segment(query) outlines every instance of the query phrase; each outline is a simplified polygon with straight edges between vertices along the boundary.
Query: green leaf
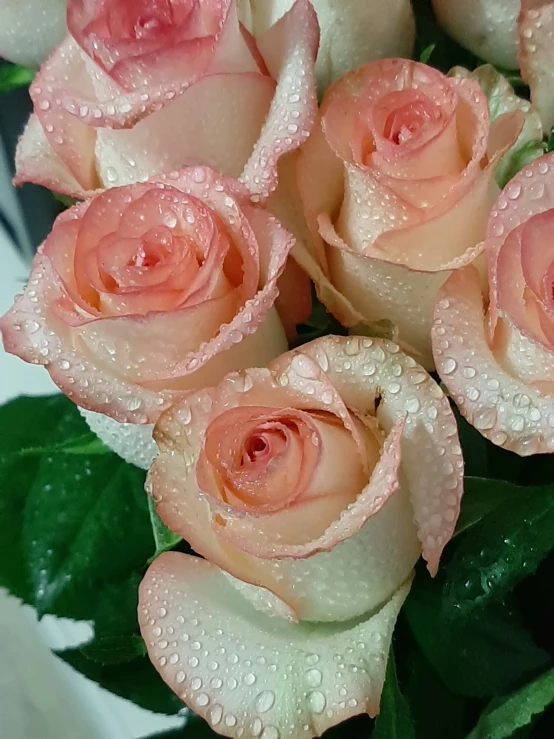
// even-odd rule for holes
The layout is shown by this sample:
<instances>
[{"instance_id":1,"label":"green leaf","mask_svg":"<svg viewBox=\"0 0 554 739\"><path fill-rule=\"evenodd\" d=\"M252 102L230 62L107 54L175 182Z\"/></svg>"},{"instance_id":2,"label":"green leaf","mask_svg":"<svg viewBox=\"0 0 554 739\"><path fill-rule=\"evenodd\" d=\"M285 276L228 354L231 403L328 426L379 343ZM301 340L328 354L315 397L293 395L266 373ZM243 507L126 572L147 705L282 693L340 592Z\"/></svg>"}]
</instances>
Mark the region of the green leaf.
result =
<instances>
[{"instance_id":1,"label":"green leaf","mask_svg":"<svg viewBox=\"0 0 554 739\"><path fill-rule=\"evenodd\" d=\"M546 147L546 152L549 153L553 151L554 151L554 127L552 127L550 133L548 140L547 138Z\"/></svg>"},{"instance_id":2,"label":"green leaf","mask_svg":"<svg viewBox=\"0 0 554 739\"><path fill-rule=\"evenodd\" d=\"M437 45L433 43L425 47L420 54L419 61L426 64L428 63Z\"/></svg>"},{"instance_id":3,"label":"green leaf","mask_svg":"<svg viewBox=\"0 0 554 739\"><path fill-rule=\"evenodd\" d=\"M497 184L502 188L522 169L536 159L545 153L545 146L542 141L530 140L517 149L511 151L505 155L505 160L507 164L497 170Z\"/></svg>"},{"instance_id":4,"label":"green leaf","mask_svg":"<svg viewBox=\"0 0 554 739\"><path fill-rule=\"evenodd\" d=\"M172 532L163 522L155 510L155 504L151 496L148 496L148 501L152 530L156 547L155 553L148 561L152 561L161 554L174 548L183 538Z\"/></svg>"},{"instance_id":5,"label":"green leaf","mask_svg":"<svg viewBox=\"0 0 554 739\"><path fill-rule=\"evenodd\" d=\"M456 534L460 534L473 526L501 506L509 506L509 502L512 497L517 497L522 494L522 488L510 483L477 477L467 476L464 482L464 494L462 499L461 512L457 523Z\"/></svg>"},{"instance_id":6,"label":"green leaf","mask_svg":"<svg viewBox=\"0 0 554 739\"><path fill-rule=\"evenodd\" d=\"M83 650L78 648L61 651L56 654L79 672L114 694L131 701L137 705L148 710L169 715L174 715L184 708L184 704L165 684L146 656L116 665L103 665L99 662L89 659L83 654Z\"/></svg>"},{"instance_id":7,"label":"green leaf","mask_svg":"<svg viewBox=\"0 0 554 739\"><path fill-rule=\"evenodd\" d=\"M445 610L442 595L443 584L440 576L433 581L423 573L415 581L404 608L404 612L419 648L447 686L453 693L478 698L485 698L511 690L518 682L546 666L549 661L548 654L538 647L519 622L514 613L505 605L492 604L485 609L475 613L468 621L453 620Z\"/></svg>"},{"instance_id":8,"label":"green leaf","mask_svg":"<svg viewBox=\"0 0 554 739\"><path fill-rule=\"evenodd\" d=\"M391 650L387 664L386 679L381 699L380 712L376 720L372 739L415 739L415 730L410 708L399 688L393 651Z\"/></svg>"},{"instance_id":9,"label":"green leaf","mask_svg":"<svg viewBox=\"0 0 554 739\"><path fill-rule=\"evenodd\" d=\"M28 86L32 81L36 73L36 70L8 63L3 63L0 67L0 92L6 92L21 87Z\"/></svg>"},{"instance_id":10,"label":"green leaf","mask_svg":"<svg viewBox=\"0 0 554 739\"><path fill-rule=\"evenodd\" d=\"M312 312L305 324L301 324L297 326L297 339L294 345L297 346L307 343L327 334L332 334L345 335L347 331L332 315L319 300L313 290L312 299Z\"/></svg>"},{"instance_id":11,"label":"green leaf","mask_svg":"<svg viewBox=\"0 0 554 739\"><path fill-rule=\"evenodd\" d=\"M461 739L465 736L464 723L467 701L463 698L450 692L419 650L414 649L408 654L407 662L409 673L405 694L413 716L417 739Z\"/></svg>"},{"instance_id":12,"label":"green leaf","mask_svg":"<svg viewBox=\"0 0 554 739\"><path fill-rule=\"evenodd\" d=\"M498 602L508 595L523 578L534 572L540 563L554 547L554 485L535 488L515 486L505 482L489 480L481 483L489 500L505 496L504 502L497 506L472 527L471 535L462 539L446 568L447 578L444 595L446 613L455 618L468 620L477 611L492 602Z\"/></svg>"},{"instance_id":13,"label":"green leaf","mask_svg":"<svg viewBox=\"0 0 554 739\"><path fill-rule=\"evenodd\" d=\"M84 646L80 648L81 653L88 659L99 662L103 665L113 665L128 662L139 657L144 657L147 653L146 646L142 638L136 634L120 634L112 636L96 638Z\"/></svg>"},{"instance_id":14,"label":"green leaf","mask_svg":"<svg viewBox=\"0 0 554 739\"><path fill-rule=\"evenodd\" d=\"M467 739L507 739L521 728L531 723L534 717L543 712L545 708L554 702L554 668L537 678L509 696L499 704L490 706L480 718L477 725Z\"/></svg>"}]
</instances>

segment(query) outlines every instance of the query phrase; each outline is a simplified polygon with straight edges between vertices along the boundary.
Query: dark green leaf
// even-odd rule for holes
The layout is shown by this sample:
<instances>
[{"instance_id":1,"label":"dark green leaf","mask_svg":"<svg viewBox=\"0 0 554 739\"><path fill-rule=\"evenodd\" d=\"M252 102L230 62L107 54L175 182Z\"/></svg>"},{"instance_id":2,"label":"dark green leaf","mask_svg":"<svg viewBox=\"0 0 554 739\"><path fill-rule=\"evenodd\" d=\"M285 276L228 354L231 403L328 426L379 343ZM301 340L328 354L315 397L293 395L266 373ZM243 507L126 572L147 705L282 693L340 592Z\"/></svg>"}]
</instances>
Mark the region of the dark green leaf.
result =
<instances>
[{"instance_id":1,"label":"dark green leaf","mask_svg":"<svg viewBox=\"0 0 554 739\"><path fill-rule=\"evenodd\" d=\"M423 654L452 692L471 697L484 698L509 691L521 680L544 668L549 662L548 654L534 644L531 638L508 607L494 604L476 613L466 622L453 620L445 615L442 598L442 584L439 577L435 582L423 574L415 580L405 605L404 610L413 634Z\"/></svg>"},{"instance_id":2,"label":"dark green leaf","mask_svg":"<svg viewBox=\"0 0 554 739\"><path fill-rule=\"evenodd\" d=\"M174 534L163 522L155 510L155 504L151 496L148 496L148 501L151 523L156 549L155 554L149 559L152 561L161 554L174 548L183 539L178 535Z\"/></svg>"},{"instance_id":3,"label":"dark green leaf","mask_svg":"<svg viewBox=\"0 0 554 739\"><path fill-rule=\"evenodd\" d=\"M479 720L478 724L468 737L468 739L509 739L521 728L527 725L550 704L554 703L554 670L550 670L509 696L498 704L489 707Z\"/></svg>"},{"instance_id":4,"label":"dark green leaf","mask_svg":"<svg viewBox=\"0 0 554 739\"><path fill-rule=\"evenodd\" d=\"M146 646L142 638L136 634L120 634L112 636L96 638L84 646L80 648L81 653L89 659L100 663L104 665L113 665L128 662L139 657L144 657L147 653Z\"/></svg>"},{"instance_id":5,"label":"dark green leaf","mask_svg":"<svg viewBox=\"0 0 554 739\"><path fill-rule=\"evenodd\" d=\"M21 87L27 86L32 82L37 70L3 62L0 67L0 92L6 92Z\"/></svg>"},{"instance_id":6,"label":"dark green leaf","mask_svg":"<svg viewBox=\"0 0 554 739\"><path fill-rule=\"evenodd\" d=\"M461 512L457 523L456 534L460 534L476 524L501 506L509 506L509 500L522 494L522 487L505 482L487 479L480 477L466 477L464 483L464 494L462 500Z\"/></svg>"},{"instance_id":7,"label":"dark green leaf","mask_svg":"<svg viewBox=\"0 0 554 739\"><path fill-rule=\"evenodd\" d=\"M299 346L314 340L322 336L329 334L345 335L347 332L318 299L314 291L312 298L312 312L305 324L300 324L297 328L297 339L294 346Z\"/></svg>"},{"instance_id":8,"label":"dark green leaf","mask_svg":"<svg viewBox=\"0 0 554 739\"><path fill-rule=\"evenodd\" d=\"M51 613L72 618L101 620L103 633L122 633L136 624L136 589L144 567L154 547L144 483L144 472L125 463L113 454L99 456L69 455L59 453L42 457L32 486L28 492L22 536L33 592L33 604L40 613Z\"/></svg>"},{"instance_id":9,"label":"dark green leaf","mask_svg":"<svg viewBox=\"0 0 554 739\"><path fill-rule=\"evenodd\" d=\"M216 733L210 728L209 724L192 712L187 713L187 720L185 726L181 729L171 730L146 737L143 739L218 739L221 735Z\"/></svg>"},{"instance_id":10,"label":"dark green leaf","mask_svg":"<svg viewBox=\"0 0 554 739\"><path fill-rule=\"evenodd\" d=\"M131 661L116 665L103 665L84 656L82 649L72 649L59 652L58 656L78 671L104 688L115 694L131 701L137 705L155 712L174 715L185 707L181 700L168 688L154 668L147 657L138 658Z\"/></svg>"},{"instance_id":11,"label":"dark green leaf","mask_svg":"<svg viewBox=\"0 0 554 739\"><path fill-rule=\"evenodd\" d=\"M488 448L489 444L483 436L461 416L456 406L451 405L457 421L460 443L462 447L465 465L465 472L466 476L487 477Z\"/></svg>"},{"instance_id":12,"label":"dark green leaf","mask_svg":"<svg viewBox=\"0 0 554 739\"><path fill-rule=\"evenodd\" d=\"M488 480L486 484L481 480L481 486L490 500L505 495L507 500L473 526L470 536L463 537L447 567L447 578L444 607L448 616L463 619L470 619L475 612L492 602L502 600L526 576L534 572L540 563L554 547L554 485L537 488L515 486L505 482Z\"/></svg>"},{"instance_id":13,"label":"dark green leaf","mask_svg":"<svg viewBox=\"0 0 554 739\"><path fill-rule=\"evenodd\" d=\"M409 706L401 692L398 684L394 654L391 649L387 664L386 679L381 700L380 711L375 723L374 731L372 735L372 739L415 739L414 723Z\"/></svg>"},{"instance_id":14,"label":"dark green leaf","mask_svg":"<svg viewBox=\"0 0 554 739\"><path fill-rule=\"evenodd\" d=\"M463 697L451 693L418 649L412 651L409 655L409 674L405 694L413 716L417 739L461 739L465 736L464 724L467 702Z\"/></svg>"}]
</instances>

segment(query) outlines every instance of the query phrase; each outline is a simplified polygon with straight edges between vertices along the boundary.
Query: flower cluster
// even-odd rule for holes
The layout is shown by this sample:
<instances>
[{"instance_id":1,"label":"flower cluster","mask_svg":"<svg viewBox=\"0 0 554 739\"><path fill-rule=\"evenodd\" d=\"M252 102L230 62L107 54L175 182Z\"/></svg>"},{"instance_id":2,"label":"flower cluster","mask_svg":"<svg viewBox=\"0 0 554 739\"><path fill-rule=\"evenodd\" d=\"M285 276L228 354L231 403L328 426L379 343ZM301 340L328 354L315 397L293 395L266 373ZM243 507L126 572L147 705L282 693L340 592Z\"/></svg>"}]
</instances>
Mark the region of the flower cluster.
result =
<instances>
[{"instance_id":1,"label":"flower cluster","mask_svg":"<svg viewBox=\"0 0 554 739\"><path fill-rule=\"evenodd\" d=\"M5 349L47 369L57 386L78 405L93 430L122 457L148 470L147 489L163 522L201 557L168 551L151 564L140 587L139 621L150 659L175 693L225 737L313 738L353 714L377 715L394 625L421 555L433 576L456 525L463 491L464 466L452 404L490 442L523 455L554 452L554 154L536 157L554 119L554 73L549 44L554 33L554 1L433 0L440 23L470 50L507 68L520 64L532 101L520 99L503 76L491 65L446 73L411 59L416 29L410 0L299 0L68 0L66 27L63 2L52 2L40 44L23 44L11 3L0 12L0 52L18 63L43 62L30 89L34 110L17 147L15 183L34 182L77 201L58 218L35 258L28 284L0 323ZM313 292L345 330L302 345L297 327L309 320ZM34 1L15 12L35 13Z\"/></svg>"}]
</instances>

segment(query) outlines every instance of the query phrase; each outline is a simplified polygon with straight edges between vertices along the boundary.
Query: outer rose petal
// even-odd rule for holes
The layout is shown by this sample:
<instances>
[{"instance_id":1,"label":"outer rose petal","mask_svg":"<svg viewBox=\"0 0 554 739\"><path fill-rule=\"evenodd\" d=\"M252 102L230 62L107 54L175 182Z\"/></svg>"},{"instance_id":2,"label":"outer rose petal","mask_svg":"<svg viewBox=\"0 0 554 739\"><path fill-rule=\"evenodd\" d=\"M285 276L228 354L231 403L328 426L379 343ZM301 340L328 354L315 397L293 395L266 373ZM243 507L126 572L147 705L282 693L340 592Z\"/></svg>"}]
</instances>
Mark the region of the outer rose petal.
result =
<instances>
[{"instance_id":1,"label":"outer rose petal","mask_svg":"<svg viewBox=\"0 0 554 739\"><path fill-rule=\"evenodd\" d=\"M542 141L543 137L542 125L539 114L529 101L518 96L506 78L489 63L476 68L471 72L463 67L455 67L449 71L449 76L475 79L480 85L488 99L491 122L495 121L500 115L519 109L523 113L525 121L523 129L519 137L512 148L504 155L496 168L495 174L496 180L501 186L509 180L513 174L515 168L513 158L516 157L517 170L543 153ZM521 161L522 147L529 152L525 161ZM536 147L530 148L530 142L536 142Z\"/></svg>"},{"instance_id":2,"label":"outer rose petal","mask_svg":"<svg viewBox=\"0 0 554 739\"><path fill-rule=\"evenodd\" d=\"M521 0L463 0L432 0L435 12L440 23L455 40L481 58L503 68L514 69L518 66L517 59L517 35L516 26Z\"/></svg>"},{"instance_id":3,"label":"outer rose petal","mask_svg":"<svg viewBox=\"0 0 554 739\"><path fill-rule=\"evenodd\" d=\"M140 121L133 128L126 130L99 129L97 137L96 156L99 176L105 187L128 184L189 165L209 166L226 176L239 177L253 150L267 115L276 88L271 78L255 73L209 75L194 84L175 101Z\"/></svg>"},{"instance_id":4,"label":"outer rose petal","mask_svg":"<svg viewBox=\"0 0 554 739\"><path fill-rule=\"evenodd\" d=\"M317 53L319 35L317 19L311 3L307 0L296 0L291 9L273 26L255 40L273 79L278 82L267 118L253 152L243 171L241 179L248 187L255 199L266 199L277 188L278 180L277 164L280 157L297 149L308 138L317 116L317 99L314 76L314 60Z\"/></svg>"},{"instance_id":5,"label":"outer rose petal","mask_svg":"<svg viewBox=\"0 0 554 739\"><path fill-rule=\"evenodd\" d=\"M549 135L551 129L554 124L554 72L552 62L552 50L554 42L554 2L550 0L522 0L518 24L519 40L519 53L518 58L523 78L531 88L531 99L533 104L539 111L545 135Z\"/></svg>"},{"instance_id":6,"label":"outer rose petal","mask_svg":"<svg viewBox=\"0 0 554 739\"><path fill-rule=\"evenodd\" d=\"M492 442L523 456L539 453L552 453L554 449L554 395L541 392L538 388L511 375L499 365L488 344L480 283L474 268L470 267L452 275L442 288L438 298L432 335L437 369L463 416Z\"/></svg>"},{"instance_id":7,"label":"outer rose petal","mask_svg":"<svg viewBox=\"0 0 554 739\"><path fill-rule=\"evenodd\" d=\"M314 357L328 375L349 409L363 415L373 407L377 396L380 401L375 413L381 428L388 430L400 419L405 417L405 427L402 436L402 469L408 484L419 536L430 572L435 575L443 548L453 534L463 491L463 460L458 440L455 420L447 399L434 381L412 358L401 353L397 346L389 342L352 336L348 339L326 338L302 347L302 351Z\"/></svg>"},{"instance_id":8,"label":"outer rose petal","mask_svg":"<svg viewBox=\"0 0 554 739\"><path fill-rule=\"evenodd\" d=\"M91 430L111 449L127 462L147 471L158 452L158 449L152 437L153 424L147 424L141 425L129 423L121 423L106 415L79 408L81 414L85 419Z\"/></svg>"},{"instance_id":9,"label":"outer rose petal","mask_svg":"<svg viewBox=\"0 0 554 739\"><path fill-rule=\"evenodd\" d=\"M56 192L63 193L73 197L90 197L95 193L94 189L86 189L87 184L93 187L95 183L87 183L83 186L70 170L67 165L51 146L36 115L32 114L17 145L15 161L16 165L15 185L19 185L29 182L44 186Z\"/></svg>"},{"instance_id":10,"label":"outer rose petal","mask_svg":"<svg viewBox=\"0 0 554 739\"><path fill-rule=\"evenodd\" d=\"M332 726L358 713L377 714L384 681L386 662L395 620L410 586L406 584L372 616L353 625L315 625L290 624L267 617L252 607L227 582L222 572L206 561L176 553L168 553L161 556L150 568L141 586L139 596L139 620L151 659L168 685L218 732L230 737L262 737L269 739L297 736L316 737ZM337 662L350 665L337 680Z\"/></svg>"},{"instance_id":11,"label":"outer rose petal","mask_svg":"<svg viewBox=\"0 0 554 739\"><path fill-rule=\"evenodd\" d=\"M66 32L66 22L65 13L67 0L3 0L0 6L0 56L17 64L34 67L38 67L46 58L61 40Z\"/></svg>"},{"instance_id":12,"label":"outer rose petal","mask_svg":"<svg viewBox=\"0 0 554 739\"><path fill-rule=\"evenodd\" d=\"M415 27L413 13L409 0L394 0L388 3L385 10L381 0L312 0L318 19L321 31L321 38L316 67L316 76L319 92L323 92L331 83L349 71L376 59L388 57L411 57L415 35ZM272 25L291 7L293 0L239 0L240 17L256 36Z\"/></svg>"}]
</instances>

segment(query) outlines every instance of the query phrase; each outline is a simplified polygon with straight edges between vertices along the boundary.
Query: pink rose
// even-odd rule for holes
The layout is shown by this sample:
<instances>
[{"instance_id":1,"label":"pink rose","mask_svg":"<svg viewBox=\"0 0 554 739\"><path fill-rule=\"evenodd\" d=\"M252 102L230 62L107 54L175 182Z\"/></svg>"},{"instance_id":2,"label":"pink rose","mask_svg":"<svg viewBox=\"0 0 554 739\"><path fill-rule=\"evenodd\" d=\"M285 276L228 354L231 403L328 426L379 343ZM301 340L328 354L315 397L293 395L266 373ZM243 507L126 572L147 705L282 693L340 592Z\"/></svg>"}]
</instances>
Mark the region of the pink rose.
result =
<instances>
[{"instance_id":1,"label":"pink rose","mask_svg":"<svg viewBox=\"0 0 554 739\"><path fill-rule=\"evenodd\" d=\"M313 737L354 714L377 714L395 618L409 589L412 569L422 552L434 574L442 550L454 531L462 490L463 462L454 419L447 398L425 371L390 342L358 337L325 337L275 360L267 369L252 369L230 375L214 388L191 393L160 417L154 434L161 451L150 471L147 486L165 523L206 559L173 552L160 556L149 569L139 591L139 620L150 658L168 685L217 731L227 736Z\"/></svg>"},{"instance_id":2,"label":"pink rose","mask_svg":"<svg viewBox=\"0 0 554 739\"><path fill-rule=\"evenodd\" d=\"M531 100L541 115L544 131L548 135L554 123L554 71L552 63L552 40L554 33L554 0L454 0L433 0L433 5L439 21L458 42L480 57L504 68L513 69L520 67L522 76L531 89Z\"/></svg>"},{"instance_id":3,"label":"pink rose","mask_svg":"<svg viewBox=\"0 0 554 739\"><path fill-rule=\"evenodd\" d=\"M485 296L485 314L480 281L473 267L452 275L442 288L436 307L433 331L433 347L438 372L463 415L486 437L496 444L522 455L554 452L554 245L551 237L554 224L554 153L537 159L512 179L496 202L489 221L486 244L489 273L489 299Z\"/></svg>"},{"instance_id":4,"label":"pink rose","mask_svg":"<svg viewBox=\"0 0 554 739\"><path fill-rule=\"evenodd\" d=\"M427 367L432 367L430 332L434 302L438 289L452 271L471 263L480 253L489 211L498 192L494 179L495 166L504 151L516 140L523 122L519 111L501 116L489 126L488 100L475 80L444 77L439 71L421 63L391 58L371 64L349 74L328 89L321 106L321 123L303 150L299 163L299 185L306 217L312 233L311 251L298 249L298 258L317 284L321 300L347 327L388 318L397 328L399 341Z\"/></svg>"},{"instance_id":5,"label":"pink rose","mask_svg":"<svg viewBox=\"0 0 554 739\"><path fill-rule=\"evenodd\" d=\"M62 213L35 259L27 287L0 323L6 350L32 363L45 365L57 385L81 407L103 413L119 421L141 424L154 422L162 411L186 389L216 382L229 370L250 366L253 361L264 364L288 348L285 333L274 305L278 292L277 283L294 240L267 211L251 203L249 191L242 185L199 166L166 175L145 183L109 190ZM301 281L291 311L304 311Z\"/></svg>"},{"instance_id":6,"label":"pink rose","mask_svg":"<svg viewBox=\"0 0 554 739\"><path fill-rule=\"evenodd\" d=\"M277 162L281 156L296 149L307 138L316 114L314 63L318 41L317 18L308 0L297 0L287 14L256 39L239 23L235 0L70 0L68 7L69 35L42 67L30 90L35 109L17 149L17 183L31 181L80 198L104 188L141 181L186 165L208 166L228 176L242 177L256 197L267 197L277 186Z\"/></svg>"}]
</instances>

